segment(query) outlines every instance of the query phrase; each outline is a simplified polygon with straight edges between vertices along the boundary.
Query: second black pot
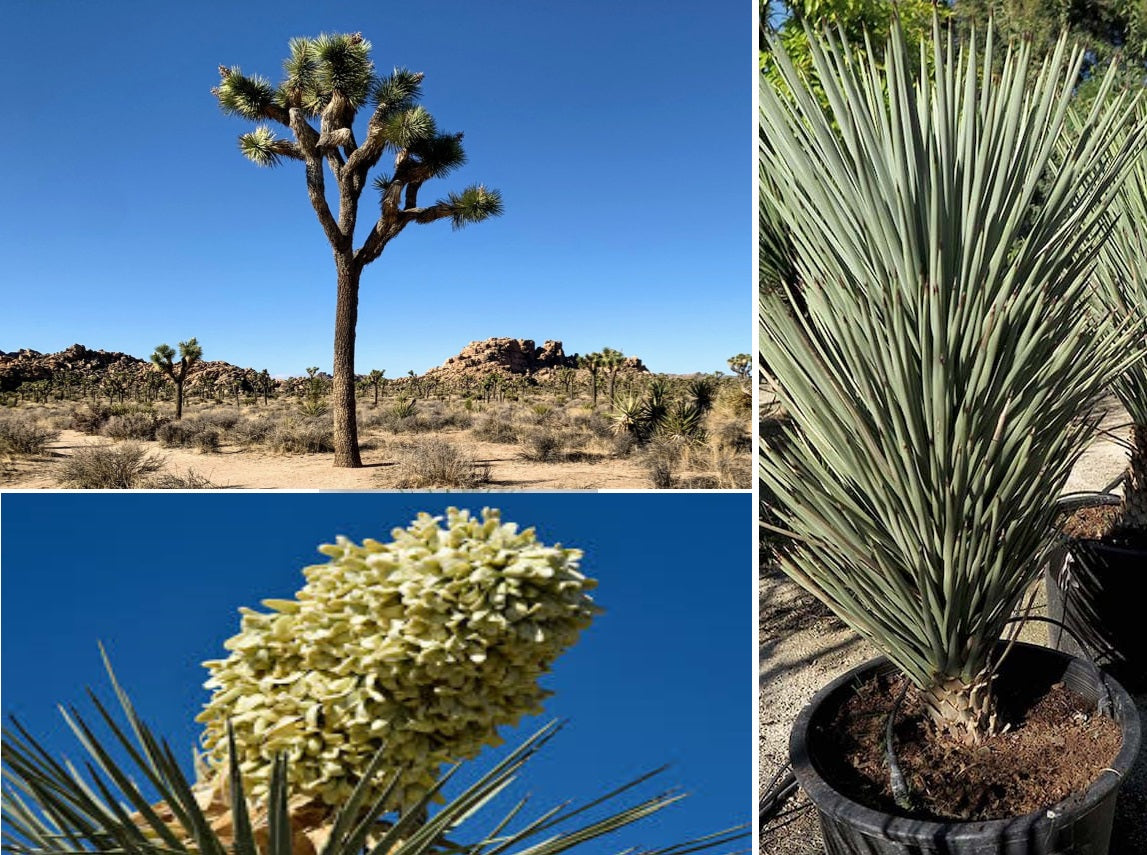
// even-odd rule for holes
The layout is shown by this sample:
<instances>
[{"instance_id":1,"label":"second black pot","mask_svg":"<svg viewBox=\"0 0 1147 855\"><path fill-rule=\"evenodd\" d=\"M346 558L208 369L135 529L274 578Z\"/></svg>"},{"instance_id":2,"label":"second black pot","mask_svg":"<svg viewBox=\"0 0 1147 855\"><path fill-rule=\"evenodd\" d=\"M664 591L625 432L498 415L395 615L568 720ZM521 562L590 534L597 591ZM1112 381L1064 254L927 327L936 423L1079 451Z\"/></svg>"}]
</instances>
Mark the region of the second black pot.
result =
<instances>
[{"instance_id":1,"label":"second black pot","mask_svg":"<svg viewBox=\"0 0 1147 855\"><path fill-rule=\"evenodd\" d=\"M1044 572L1048 601L1048 617L1063 623L1069 631L1049 624L1049 642L1054 647L1075 656L1089 656L1133 692L1147 689L1147 633L1143 632L1142 592L1147 581L1147 550L1112 545L1103 541L1072 539L1052 554ZM1119 496L1097 494L1074 502L1075 507L1119 504Z\"/></svg>"}]
</instances>

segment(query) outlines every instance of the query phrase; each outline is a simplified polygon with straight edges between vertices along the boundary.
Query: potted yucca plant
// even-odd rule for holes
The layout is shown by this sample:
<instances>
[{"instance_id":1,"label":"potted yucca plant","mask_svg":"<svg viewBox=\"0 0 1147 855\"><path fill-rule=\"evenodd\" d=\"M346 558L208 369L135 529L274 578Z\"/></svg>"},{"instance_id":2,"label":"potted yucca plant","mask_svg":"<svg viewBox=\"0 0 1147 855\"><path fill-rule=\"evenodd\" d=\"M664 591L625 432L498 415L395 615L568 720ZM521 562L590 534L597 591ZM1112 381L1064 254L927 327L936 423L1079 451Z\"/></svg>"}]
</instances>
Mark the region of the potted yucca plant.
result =
<instances>
[{"instance_id":1,"label":"potted yucca plant","mask_svg":"<svg viewBox=\"0 0 1147 855\"><path fill-rule=\"evenodd\" d=\"M648 817L682 798L672 791L634 799L632 789L650 778L646 774L578 807L568 802L526 821L523 800L498 813L489 805L558 728L548 724L457 794L445 799L442 788L485 746L501 742L497 729L538 711L546 693L537 679L599 611L588 593L597 584L579 571L580 550L540 544L533 531L502 521L498 510L485 510L480 518L451 508L444 518L421 514L407 529L394 528L390 542L339 540L321 548L331 561L305 569L307 582L294 599L266 600L267 613L242 608L242 630L227 642L228 658L210 662L212 697L199 718L206 728L194 779L186 775L169 748L144 723L107 667L123 713L117 718L96 700L97 715L112 737L104 739L75 711L65 714L86 755L82 770L55 759L18 723L3 733L5 851L18 855L70 855L82 851L120 855L489 855L513 852L554 855ZM653 851L670 855L725 845L747 834L742 826ZM627 805L594 811L620 797Z\"/></svg>"},{"instance_id":2,"label":"potted yucca plant","mask_svg":"<svg viewBox=\"0 0 1147 855\"><path fill-rule=\"evenodd\" d=\"M780 567L886 655L826 687L800 715L791 736L793 771L818 808L828 852L1106 852L1115 792L1138 747L1138 717L1121 687L1100 682L1094 668L1050 649L1001 645L1009 620L1053 545L1054 502L1094 427L1076 419L1132 361L1144 358L1142 342L1115 328L1093 331L1083 305L1109 202L1145 139L1123 96L1101 101L1064 154L1057 153L1082 55L1061 41L1043 64L1033 63L1030 45L996 46L991 32L957 48L936 23L932 57L910 57L897 29L882 56L869 45L860 57L831 32L810 40L813 63L829 107L825 110L779 44L772 45L781 83L760 89L762 193L770 215L785 231L774 240L790 273L761 290L760 359L790 420L778 441L762 440L759 468L762 485L774 498L770 527L786 538L777 555ZM1059 681L1109 706L1119 732L1105 771L1066 800L1002 817L983 814L994 806L936 804L931 785L975 780L1017 708ZM889 673L900 694L865 719L881 723L871 742L873 783L843 760L842 727L863 720L848 713ZM939 747L938 781L926 767L901 768L895 747L910 736L920 753ZM914 725L891 716L900 705L918 711ZM994 797L992 788L970 786L969 798ZM1020 774L1049 765L1043 754ZM1107 719L1083 712L1097 727Z\"/></svg>"},{"instance_id":3,"label":"potted yucca plant","mask_svg":"<svg viewBox=\"0 0 1147 855\"><path fill-rule=\"evenodd\" d=\"M1129 464L1122 480L1122 495L1100 494L1073 496L1067 508L1073 512L1102 505L1109 509L1089 526L1075 524L1076 533L1052 556L1046 572L1050 615L1064 623L1068 632L1055 625L1049 630L1053 644L1069 653L1088 652L1131 688L1147 687L1147 641L1144 637L1139 605L1143 571L1147 564L1147 362L1136 362L1117 377L1111 388L1130 418ZM1091 299L1094 318L1099 324L1129 328L1142 339L1147 339L1147 154L1141 153L1111 206L1112 228L1099 253ZM1140 108L1140 116L1147 114L1147 108Z\"/></svg>"}]
</instances>

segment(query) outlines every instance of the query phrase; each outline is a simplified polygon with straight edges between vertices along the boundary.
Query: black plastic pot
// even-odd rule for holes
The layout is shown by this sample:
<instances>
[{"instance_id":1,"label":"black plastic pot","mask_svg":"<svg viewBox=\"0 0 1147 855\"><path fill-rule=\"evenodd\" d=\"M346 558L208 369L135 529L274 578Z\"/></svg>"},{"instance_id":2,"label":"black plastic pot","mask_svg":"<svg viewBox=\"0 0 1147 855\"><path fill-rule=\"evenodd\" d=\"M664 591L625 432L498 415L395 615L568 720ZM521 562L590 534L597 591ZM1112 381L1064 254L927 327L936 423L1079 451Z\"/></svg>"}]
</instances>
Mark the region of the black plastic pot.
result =
<instances>
[{"instance_id":1,"label":"black plastic pot","mask_svg":"<svg viewBox=\"0 0 1147 855\"><path fill-rule=\"evenodd\" d=\"M839 677L819 692L797 718L790 739L790 755L796 779L818 809L826 855L923 855L930 852L951 855L1027 855L1037 853L1061 855L1103 855L1108 852L1117 792L1140 746L1140 719L1131 698L1114 679L1100 674L1091 663L1039 646L1018 642L1002 664L999 682L1024 681L1034 694L1061 681L1088 699L1096 701L1109 693L1115 718L1122 728L1123 746L1112 764L1088 789L1048 808L1015 818L977 822L936 822L908 818L865 807L839 791L822 771L832 766L823 734L831 725L833 715L861 682L896 670L884 657L872 660Z\"/></svg>"},{"instance_id":2,"label":"black plastic pot","mask_svg":"<svg viewBox=\"0 0 1147 855\"><path fill-rule=\"evenodd\" d=\"M1048 602L1048 617L1063 623L1070 632L1049 624L1049 644L1071 655L1090 657L1133 691L1147 690L1147 635L1144 631L1142 590L1147 579L1147 550L1114 546L1101 541L1072 539L1052 554L1044 571ZM1093 494L1063 505L1068 510L1092 506L1119 504L1121 500L1117 495Z\"/></svg>"}]
</instances>

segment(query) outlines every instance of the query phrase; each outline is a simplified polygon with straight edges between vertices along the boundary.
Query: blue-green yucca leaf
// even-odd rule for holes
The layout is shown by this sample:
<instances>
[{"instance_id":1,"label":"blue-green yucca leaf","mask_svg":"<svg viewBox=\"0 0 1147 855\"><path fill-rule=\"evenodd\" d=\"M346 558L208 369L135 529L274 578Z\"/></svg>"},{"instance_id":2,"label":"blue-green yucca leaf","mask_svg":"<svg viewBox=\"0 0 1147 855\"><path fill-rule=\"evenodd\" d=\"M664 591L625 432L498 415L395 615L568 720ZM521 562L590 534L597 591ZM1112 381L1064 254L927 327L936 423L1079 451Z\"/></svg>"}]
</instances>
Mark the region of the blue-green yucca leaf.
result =
<instances>
[{"instance_id":1,"label":"blue-green yucca leaf","mask_svg":"<svg viewBox=\"0 0 1147 855\"><path fill-rule=\"evenodd\" d=\"M765 214L782 225L793 282L777 281L760 296L760 352L793 423L780 446L763 443L758 473L777 501L778 525L795 540L781 557L782 567L882 650L921 688L935 720L971 739L992 727L991 653L1007 619L1050 545L1053 502L1089 437L1088 423L1077 420L1135 354L1126 327L1094 333L1082 307L1102 235L1104 211L1144 140L1144 125L1132 121L1125 100L1114 99L1087 117L1088 130L1063 157L1056 156L1081 56L1062 41L1042 65L1033 64L1029 45L1008 49L999 74L993 78L993 35L955 50L936 25L933 63L909 61L901 33L895 28L881 64L872 49L858 62L833 34L809 35L812 60L827 110L777 43L772 53L781 83L760 88L760 155ZM1105 143L1118 134L1127 144L1113 153Z\"/></svg>"},{"instance_id":2,"label":"blue-green yucca leaf","mask_svg":"<svg viewBox=\"0 0 1147 855\"><path fill-rule=\"evenodd\" d=\"M110 855L295 855L287 760L282 755L275 760L265 804L251 804L237 766L231 765L226 773L229 823L204 811L220 808L212 792L218 782L189 782L168 747L153 736L108 668L127 726L121 726L100 703L97 708L130 763L122 766L78 712L66 716L90 759L85 776L57 761L16 722L4 732L3 850L14 855L77 855L94 852ZM522 799L496 821L493 830L462 844L447 837L462 832L511 784L528 761L558 732L557 722L546 725L431 814L430 807L464 764L451 766L412 808L387 821L389 794L402 774L396 770L380 790L366 779L387 766L384 745L345 804L330 808L322 855L553 855L651 816L679 800L680 794L657 794L609 812L606 816L532 843L539 835L616 799L657 773L646 774L576 808L563 804L513 830L508 829L525 804ZM749 834L745 825L653 850L659 855L674 855L729 846ZM141 772L153 789L150 802L132 780ZM367 795L378 793L369 805Z\"/></svg>"}]
</instances>

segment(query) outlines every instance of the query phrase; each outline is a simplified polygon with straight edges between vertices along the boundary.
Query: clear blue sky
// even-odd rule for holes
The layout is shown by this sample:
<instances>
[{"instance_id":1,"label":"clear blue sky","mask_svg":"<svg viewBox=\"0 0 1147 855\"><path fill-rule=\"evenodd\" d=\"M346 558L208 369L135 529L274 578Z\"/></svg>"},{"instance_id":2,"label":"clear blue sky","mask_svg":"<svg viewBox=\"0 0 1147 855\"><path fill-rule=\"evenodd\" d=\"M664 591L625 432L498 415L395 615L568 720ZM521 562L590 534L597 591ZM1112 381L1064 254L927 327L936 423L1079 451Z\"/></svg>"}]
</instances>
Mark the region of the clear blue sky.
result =
<instances>
[{"instance_id":1,"label":"clear blue sky","mask_svg":"<svg viewBox=\"0 0 1147 855\"><path fill-rule=\"evenodd\" d=\"M75 762L80 753L55 711L57 702L87 709L85 686L107 694L96 642L102 640L139 710L178 753L198 737L193 718L207 697L201 661L223 655L222 642L238 630L238 606L256 606L267 597L291 597L302 584L301 567L324 560L314 548L338 535L388 539L391 527L407 524L421 509L440 514L449 504L478 511L484 504L502 508L506 520L535 525L543 542L584 548L583 570L601 582L594 597L606 610L542 682L557 693L547 701L546 715L526 722L516 733L525 735L551 717L568 719L568 726L523 775L538 809L572 797L582 800L665 762L673 764L662 783L680 785L693 794L648 826L588 852L617 853L625 844L657 846L752 819L753 544L747 536L754 510L750 495L623 495L261 494L7 494L2 495L2 708Z\"/></svg>"},{"instance_id":2,"label":"clear blue sky","mask_svg":"<svg viewBox=\"0 0 1147 855\"><path fill-rule=\"evenodd\" d=\"M725 370L728 356L751 350L755 40L751 4L596 0L568 3L505 2L341 3L293 0L183 3L8 0L2 14L5 42L0 69L11 82L9 131L0 141L1 350L57 351L75 342L146 358L155 346L197 336L206 356L285 375L331 365L334 275L330 251L306 199L301 163L260 170L237 153L236 137L253 125L221 113L211 93L220 63L278 80L290 36L360 31L373 43L376 68L385 73L398 64L426 72L423 102L445 130L463 130L470 163L461 171L422 189L425 200L478 181L503 191L505 216L454 233L447 222L409 227L363 275L357 367L396 376L437 366L472 340L496 336L563 340L568 353L615 347L666 373ZM376 205L370 188L363 196L363 215Z\"/></svg>"}]
</instances>

